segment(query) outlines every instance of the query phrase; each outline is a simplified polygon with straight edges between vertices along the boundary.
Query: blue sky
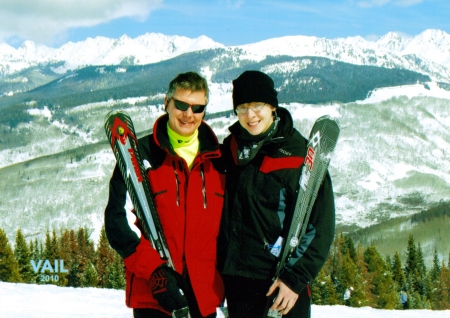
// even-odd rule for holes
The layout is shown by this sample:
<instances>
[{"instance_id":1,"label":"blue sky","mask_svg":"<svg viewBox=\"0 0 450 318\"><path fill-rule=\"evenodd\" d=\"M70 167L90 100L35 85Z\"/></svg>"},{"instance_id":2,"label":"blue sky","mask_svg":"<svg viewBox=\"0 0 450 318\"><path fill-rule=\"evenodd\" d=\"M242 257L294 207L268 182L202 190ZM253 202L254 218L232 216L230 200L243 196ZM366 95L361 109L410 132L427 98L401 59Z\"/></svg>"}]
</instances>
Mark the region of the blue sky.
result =
<instances>
[{"instance_id":1,"label":"blue sky","mask_svg":"<svg viewBox=\"0 0 450 318\"><path fill-rule=\"evenodd\" d=\"M133 38L148 32L156 32L168 35L180 35L192 38L205 35L217 42L227 45L241 45L287 35L301 35L331 38L354 36L359 35L367 39L374 39L387 33L393 31L408 35L416 35L427 29L437 29L450 33L450 0L442 0L282 0L278 1L252 0L206 0L200 1L171 0L0 0L0 43L6 43L18 48L26 39L53 47L58 47L69 41L82 41L89 37L103 36L111 38L117 38L125 34Z\"/></svg>"}]
</instances>

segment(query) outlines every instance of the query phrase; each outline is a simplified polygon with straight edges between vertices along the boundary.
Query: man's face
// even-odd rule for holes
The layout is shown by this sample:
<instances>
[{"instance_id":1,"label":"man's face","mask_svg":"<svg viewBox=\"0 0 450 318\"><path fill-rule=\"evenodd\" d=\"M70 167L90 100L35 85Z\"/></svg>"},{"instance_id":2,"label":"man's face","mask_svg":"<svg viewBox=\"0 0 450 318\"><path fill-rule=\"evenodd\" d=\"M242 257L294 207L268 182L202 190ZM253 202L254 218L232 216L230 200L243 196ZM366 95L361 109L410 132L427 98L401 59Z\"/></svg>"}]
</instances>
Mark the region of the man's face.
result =
<instances>
[{"instance_id":1,"label":"man's face","mask_svg":"<svg viewBox=\"0 0 450 318\"><path fill-rule=\"evenodd\" d=\"M238 112L238 119L242 127L247 130L250 134L255 136L260 134L266 131L270 126L273 122L273 112L276 108L270 105L258 102L253 102L240 105L237 107L247 112L241 113Z\"/></svg>"},{"instance_id":2,"label":"man's face","mask_svg":"<svg viewBox=\"0 0 450 318\"><path fill-rule=\"evenodd\" d=\"M204 91L193 92L188 90L183 90L177 89L171 99L165 99L165 104L166 110L169 116L169 127L181 136L191 136L200 125L204 116L204 111L200 113L194 113L189 106L185 112L176 108L175 104L175 100L194 106L195 105L206 105L206 97Z\"/></svg>"}]
</instances>

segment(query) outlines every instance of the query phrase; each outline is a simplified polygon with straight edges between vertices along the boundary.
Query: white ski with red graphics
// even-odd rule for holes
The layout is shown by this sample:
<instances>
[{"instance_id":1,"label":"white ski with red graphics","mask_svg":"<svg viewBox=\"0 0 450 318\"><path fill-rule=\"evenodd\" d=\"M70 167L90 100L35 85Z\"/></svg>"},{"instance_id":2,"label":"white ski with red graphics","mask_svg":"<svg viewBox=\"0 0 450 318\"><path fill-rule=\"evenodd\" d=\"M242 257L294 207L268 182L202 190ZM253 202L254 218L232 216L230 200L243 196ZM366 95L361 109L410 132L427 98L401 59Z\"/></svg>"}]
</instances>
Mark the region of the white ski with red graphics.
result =
<instances>
[{"instance_id":1,"label":"white ski with red graphics","mask_svg":"<svg viewBox=\"0 0 450 318\"><path fill-rule=\"evenodd\" d=\"M277 279L285 265L289 260L300 241L302 236L305 234L311 212L320 187L326 175L329 164L339 136L340 130L338 121L328 116L322 116L316 120L311 130L307 146L307 151L304 164L299 182L299 189L290 227L285 239L279 238L272 249L272 254L279 257L273 281ZM268 310L267 317L282 317L278 311L272 311ZM271 304L269 303L267 309Z\"/></svg>"},{"instance_id":2,"label":"white ski with red graphics","mask_svg":"<svg viewBox=\"0 0 450 318\"><path fill-rule=\"evenodd\" d=\"M146 169L151 168L150 165L145 167L141 159L133 123L129 115L126 112L119 110L109 112L106 116L104 128L117 162L119 168L121 172L135 209L137 216L141 223L145 234L160 255L161 259L166 260L169 266L175 268L170 255L153 198L149 182L147 176ZM172 312L172 317L190 317L188 306L179 310Z\"/></svg>"}]
</instances>

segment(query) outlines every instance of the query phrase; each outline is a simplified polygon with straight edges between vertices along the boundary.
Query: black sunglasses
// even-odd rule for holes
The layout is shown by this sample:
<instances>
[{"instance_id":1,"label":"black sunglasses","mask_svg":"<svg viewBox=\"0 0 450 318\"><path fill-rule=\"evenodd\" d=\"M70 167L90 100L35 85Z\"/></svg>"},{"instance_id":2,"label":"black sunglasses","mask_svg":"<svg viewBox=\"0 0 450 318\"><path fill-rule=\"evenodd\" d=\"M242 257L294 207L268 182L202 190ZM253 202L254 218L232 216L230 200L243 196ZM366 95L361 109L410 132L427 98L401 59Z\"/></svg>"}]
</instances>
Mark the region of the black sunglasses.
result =
<instances>
[{"instance_id":1,"label":"black sunglasses","mask_svg":"<svg viewBox=\"0 0 450 318\"><path fill-rule=\"evenodd\" d=\"M172 98L174 102L175 107L179 110L183 111L187 111L190 106L191 108L193 113L199 114L200 113L204 112L206 105L195 105L189 104L179 100Z\"/></svg>"}]
</instances>

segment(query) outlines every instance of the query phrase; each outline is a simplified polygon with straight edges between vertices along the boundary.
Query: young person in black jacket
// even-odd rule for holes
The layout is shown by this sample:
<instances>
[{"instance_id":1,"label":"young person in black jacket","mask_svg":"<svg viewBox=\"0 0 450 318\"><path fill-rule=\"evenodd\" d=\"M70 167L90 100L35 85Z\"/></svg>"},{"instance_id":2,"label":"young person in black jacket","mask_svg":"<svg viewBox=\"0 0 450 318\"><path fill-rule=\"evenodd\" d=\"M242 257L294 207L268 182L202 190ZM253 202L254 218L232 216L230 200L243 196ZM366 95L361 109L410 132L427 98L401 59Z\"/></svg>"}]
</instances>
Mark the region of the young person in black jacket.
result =
<instances>
[{"instance_id":1,"label":"young person in black jacket","mask_svg":"<svg viewBox=\"0 0 450 318\"><path fill-rule=\"evenodd\" d=\"M226 185L225 198L218 244L218 267L223 276L226 296L230 318L249 317L262 317L269 294L278 295L270 308L280 311L283 317L310 317L310 285L326 261L335 234L335 206L331 180L328 172L316 199L306 231L292 257L276 281L272 281L277 260L276 256L272 254L278 238L286 235L296 200L301 172L307 147L307 140L294 128L291 115L285 108L279 107L273 80L267 75L258 71L246 71L233 81L233 106L239 120L229 128L231 134L224 141L222 152L226 168Z\"/></svg>"}]
</instances>

